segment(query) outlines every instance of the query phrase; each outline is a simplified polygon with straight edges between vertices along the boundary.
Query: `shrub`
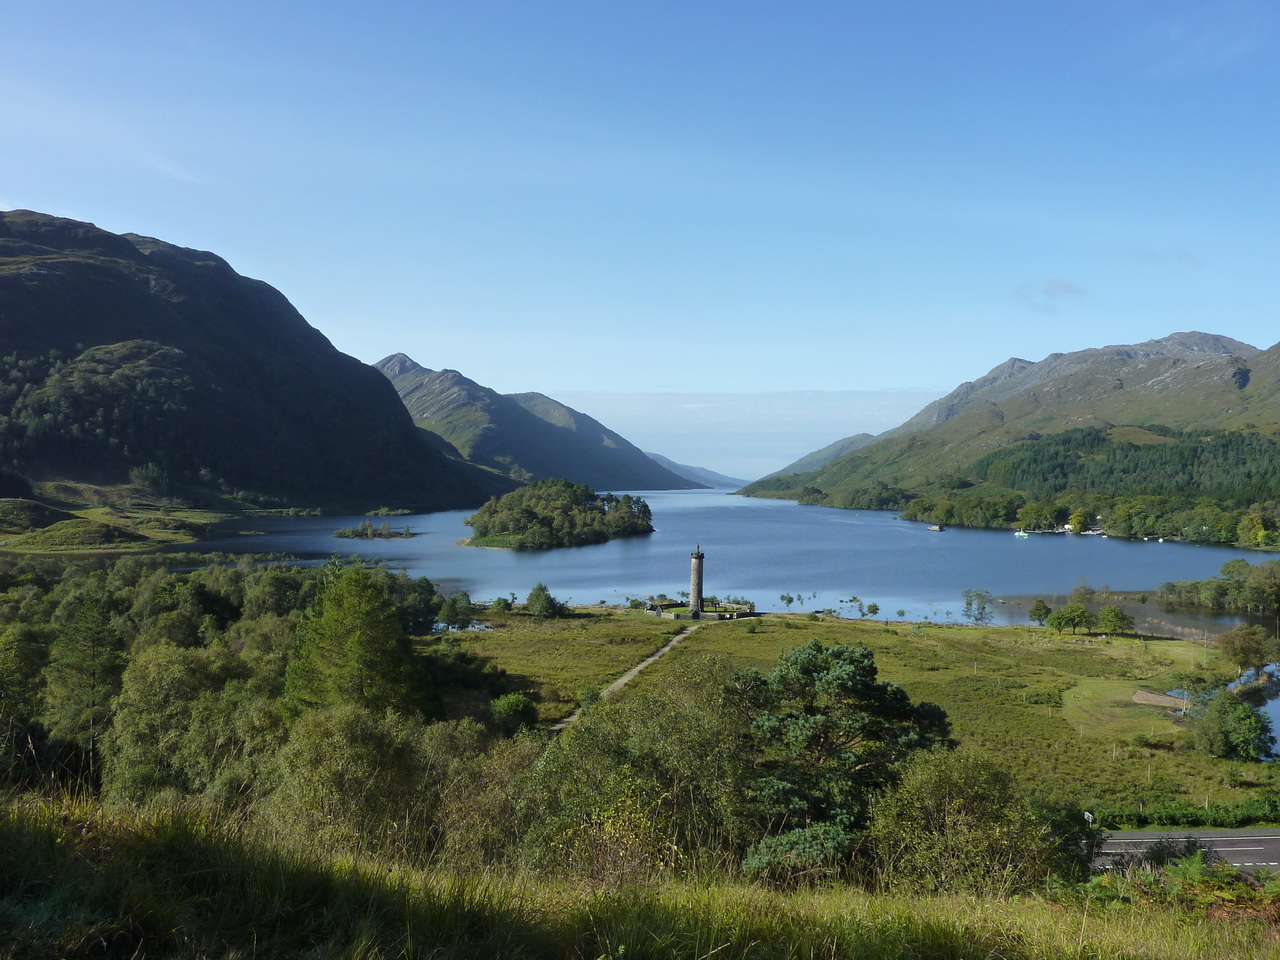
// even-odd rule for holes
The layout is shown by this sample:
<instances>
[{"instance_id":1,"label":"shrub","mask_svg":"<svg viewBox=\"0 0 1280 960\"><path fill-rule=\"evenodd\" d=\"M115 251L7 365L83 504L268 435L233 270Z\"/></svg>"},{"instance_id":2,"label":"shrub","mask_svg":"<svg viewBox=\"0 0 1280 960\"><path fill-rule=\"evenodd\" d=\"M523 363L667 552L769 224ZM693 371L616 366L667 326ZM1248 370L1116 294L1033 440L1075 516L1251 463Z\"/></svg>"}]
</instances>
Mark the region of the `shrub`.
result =
<instances>
[{"instance_id":1,"label":"shrub","mask_svg":"<svg viewBox=\"0 0 1280 960\"><path fill-rule=\"evenodd\" d=\"M526 600L525 607L527 613L534 618L543 620L559 618L565 615L566 607L553 597L546 586L539 582L529 594Z\"/></svg>"},{"instance_id":2,"label":"shrub","mask_svg":"<svg viewBox=\"0 0 1280 960\"><path fill-rule=\"evenodd\" d=\"M530 727L537 723L538 715L537 706L526 696L519 693L508 693L493 700L490 705L490 713L495 724L502 733L510 735L525 727Z\"/></svg>"},{"instance_id":3,"label":"shrub","mask_svg":"<svg viewBox=\"0 0 1280 960\"><path fill-rule=\"evenodd\" d=\"M1081 872L1080 840L1085 836L1083 817L1076 818L1077 828L1063 817L1035 809L1007 771L988 758L967 750L952 752L937 750L916 755L909 761L900 784L875 801L869 834L883 879L891 886L930 892L950 891L1002 896L1033 887L1050 876Z\"/></svg>"}]
</instances>

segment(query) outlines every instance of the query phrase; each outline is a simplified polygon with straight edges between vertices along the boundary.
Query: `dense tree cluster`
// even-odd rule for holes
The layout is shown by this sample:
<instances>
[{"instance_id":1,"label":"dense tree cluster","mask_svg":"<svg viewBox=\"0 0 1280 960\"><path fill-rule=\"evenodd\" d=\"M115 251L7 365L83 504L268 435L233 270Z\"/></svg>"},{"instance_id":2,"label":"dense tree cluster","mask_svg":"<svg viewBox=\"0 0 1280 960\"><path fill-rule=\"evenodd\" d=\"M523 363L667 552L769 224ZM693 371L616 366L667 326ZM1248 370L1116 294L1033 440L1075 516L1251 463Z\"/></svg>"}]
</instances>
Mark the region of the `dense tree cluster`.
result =
<instances>
[{"instance_id":1,"label":"dense tree cluster","mask_svg":"<svg viewBox=\"0 0 1280 960\"><path fill-rule=\"evenodd\" d=\"M189 412L192 381L182 369L182 351L142 341L93 348L71 359L57 351L24 360L12 355L0 359L0 465L20 474L39 468L72 468L79 474L100 477L124 476L128 465L151 463L154 470L164 469L184 476L209 453L200 448L200 431L190 431L181 415Z\"/></svg>"},{"instance_id":2,"label":"dense tree cluster","mask_svg":"<svg viewBox=\"0 0 1280 960\"><path fill-rule=\"evenodd\" d=\"M1196 499L1202 497L1225 506L1243 508L1253 503L1280 500L1280 441L1242 431L1180 431L1160 426L1145 426L1144 430L1166 441L1138 444L1114 438L1108 430L1099 428L1074 429L999 449L978 460L972 468L973 475L992 486L1023 492L1031 501L1048 499L1067 491L1101 491L1116 499L1147 496Z\"/></svg>"},{"instance_id":3,"label":"dense tree cluster","mask_svg":"<svg viewBox=\"0 0 1280 960\"><path fill-rule=\"evenodd\" d=\"M1280 618L1280 561L1269 560L1254 564L1238 558L1224 564L1218 577L1199 581L1175 581L1161 584L1157 593L1162 601L1176 605L1222 611L1252 614L1269 614Z\"/></svg>"},{"instance_id":4,"label":"dense tree cluster","mask_svg":"<svg viewBox=\"0 0 1280 960\"><path fill-rule=\"evenodd\" d=\"M473 542L491 540L493 544L528 550L538 550L601 543L611 539L651 533L653 529L650 507L642 498L624 494L620 497L610 493L596 494L586 486L558 479L536 482L489 501L465 521L474 531Z\"/></svg>"},{"instance_id":5,"label":"dense tree cluster","mask_svg":"<svg viewBox=\"0 0 1280 960\"><path fill-rule=\"evenodd\" d=\"M624 882L706 866L787 882L875 873L871 836L889 837L915 799L886 807L910 758L952 747L944 713L879 678L870 651L812 641L782 656L773 670L732 672L715 661L692 662L665 684L589 706L580 721L550 742L523 732L538 720L534 698L443 642L411 639L430 627L444 605L430 583L359 566L218 565L178 571L152 558L66 568L31 560L0 565L0 611L10 625L0 636L0 727L5 749L0 779L15 784L62 779L116 802L171 803L234 812L236 821L280 841L466 868L521 866ZM982 799L984 824L1022 823L1010 841L1053 854L1020 792L980 765L953 790L1004 790ZM1053 861L1068 874L1079 864L1070 856ZM943 824L941 844L963 835Z\"/></svg>"},{"instance_id":6,"label":"dense tree cluster","mask_svg":"<svg viewBox=\"0 0 1280 960\"><path fill-rule=\"evenodd\" d=\"M467 655L410 639L430 634L443 603L430 581L358 566L302 567L284 564L213 564L183 571L155 557L66 566L32 558L0 564L0 616L8 625L0 635L0 739L5 763L0 773L14 780L71 775L117 799L147 799L168 791L217 803L268 802L283 767L281 751L302 749L294 740L333 723L352 733L378 727L378 738L414 736L440 716L451 693L470 689L487 721L486 697L510 692L506 679Z\"/></svg>"},{"instance_id":7,"label":"dense tree cluster","mask_svg":"<svg viewBox=\"0 0 1280 960\"><path fill-rule=\"evenodd\" d=\"M901 510L906 519L966 527L1059 530L1075 519L1076 532L1096 526L1110 535L1131 538L1173 538L1199 543L1231 543L1247 547L1280 547L1280 440L1240 431L1180 431L1156 425L1141 428L1158 441L1140 444L1117 438L1100 427L1076 429L1004 446L972 464L969 475L939 478L929 491L911 490L879 480L825 491L811 485L796 488L797 477L772 478L753 485L753 493L764 496L785 495L801 502L845 508Z\"/></svg>"}]
</instances>

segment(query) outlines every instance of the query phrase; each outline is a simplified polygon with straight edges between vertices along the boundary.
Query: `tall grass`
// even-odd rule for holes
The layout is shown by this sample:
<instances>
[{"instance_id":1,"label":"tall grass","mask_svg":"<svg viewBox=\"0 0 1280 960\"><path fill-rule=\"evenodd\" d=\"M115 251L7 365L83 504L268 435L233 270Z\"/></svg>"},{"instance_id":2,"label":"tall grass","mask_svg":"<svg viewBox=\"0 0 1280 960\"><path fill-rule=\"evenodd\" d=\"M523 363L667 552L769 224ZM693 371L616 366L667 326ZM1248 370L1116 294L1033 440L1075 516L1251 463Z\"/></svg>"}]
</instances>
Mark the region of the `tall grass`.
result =
<instances>
[{"instance_id":1,"label":"tall grass","mask_svg":"<svg viewBox=\"0 0 1280 960\"><path fill-rule=\"evenodd\" d=\"M1100 909L1086 905L1068 906L1035 900L993 901L956 897L903 898L839 889L785 893L756 888L717 885L698 889L675 885L656 892L632 891L598 897L582 907L581 927L600 956L634 958L678 957L694 960L715 957L719 960L791 960L846 957L870 960L929 958L1028 960L1092 960L1096 958L1273 958L1278 954L1275 936L1262 921L1221 923L1168 909Z\"/></svg>"},{"instance_id":2,"label":"tall grass","mask_svg":"<svg viewBox=\"0 0 1280 960\"><path fill-rule=\"evenodd\" d=\"M92 804L74 801L11 803L0 820L0 958L24 958L101 955L149 957L514 957L551 955L549 942L525 898L509 885L498 891L484 879L436 877L397 870L394 865L325 858L322 851L286 850L252 840L234 826L195 812L128 809L114 815Z\"/></svg>"},{"instance_id":3,"label":"tall grass","mask_svg":"<svg viewBox=\"0 0 1280 960\"><path fill-rule=\"evenodd\" d=\"M788 891L714 880L616 889L526 877L407 870L386 861L328 858L322 850L285 849L248 835L235 823L191 811L108 809L74 798L61 800L11 799L0 814L0 956L8 960L73 956L295 958L567 958L625 960L791 960L846 957L861 960L1060 960L1201 958L1250 960L1278 955L1274 934L1260 919L1210 920L1205 914L1152 905L1103 908L1095 902L999 901L940 896L916 898L877 895L842 887Z\"/></svg>"}]
</instances>

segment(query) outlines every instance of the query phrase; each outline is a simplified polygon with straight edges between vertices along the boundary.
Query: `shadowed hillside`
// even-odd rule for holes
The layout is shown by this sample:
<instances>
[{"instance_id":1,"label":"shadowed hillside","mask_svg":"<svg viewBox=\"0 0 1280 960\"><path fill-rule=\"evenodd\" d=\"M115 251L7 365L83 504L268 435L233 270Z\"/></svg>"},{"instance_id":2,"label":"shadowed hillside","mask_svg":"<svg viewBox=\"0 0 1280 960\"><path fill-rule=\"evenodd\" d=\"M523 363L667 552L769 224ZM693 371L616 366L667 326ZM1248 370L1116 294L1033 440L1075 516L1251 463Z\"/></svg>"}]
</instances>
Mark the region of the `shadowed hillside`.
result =
<instances>
[{"instance_id":1,"label":"shadowed hillside","mask_svg":"<svg viewBox=\"0 0 1280 960\"><path fill-rule=\"evenodd\" d=\"M394 354L375 365L391 381L418 426L445 439L464 459L520 480L563 478L598 489L688 489L702 486L659 465L624 438L592 418L539 393L502 395L473 381L454 370L428 370L403 354Z\"/></svg>"},{"instance_id":2,"label":"shadowed hillside","mask_svg":"<svg viewBox=\"0 0 1280 960\"><path fill-rule=\"evenodd\" d=\"M0 356L4 356L0 392L0 464L32 480L71 479L97 483L123 482L134 468L153 464L167 482L248 491L267 501L395 505L439 510L479 503L506 485L431 450L379 373L337 350L271 286L239 275L216 255L133 234L115 235L88 224L27 211L0 213Z\"/></svg>"}]
</instances>

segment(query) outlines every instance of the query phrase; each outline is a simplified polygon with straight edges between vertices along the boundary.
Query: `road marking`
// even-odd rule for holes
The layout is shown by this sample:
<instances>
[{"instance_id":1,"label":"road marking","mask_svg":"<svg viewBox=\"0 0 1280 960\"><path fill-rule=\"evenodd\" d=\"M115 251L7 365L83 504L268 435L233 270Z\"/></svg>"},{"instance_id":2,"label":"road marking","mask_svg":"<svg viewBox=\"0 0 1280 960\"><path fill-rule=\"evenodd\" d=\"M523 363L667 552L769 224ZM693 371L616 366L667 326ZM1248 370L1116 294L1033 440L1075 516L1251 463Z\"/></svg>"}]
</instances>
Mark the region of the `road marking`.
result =
<instances>
[{"instance_id":1,"label":"road marking","mask_svg":"<svg viewBox=\"0 0 1280 960\"><path fill-rule=\"evenodd\" d=\"M1216 847L1215 849L1221 852L1236 852L1252 850L1261 850L1266 848L1259 846L1255 846L1253 847Z\"/></svg>"},{"instance_id":2,"label":"road marking","mask_svg":"<svg viewBox=\"0 0 1280 960\"><path fill-rule=\"evenodd\" d=\"M1172 840L1194 840L1198 841L1217 840L1236 840L1242 838L1231 836L1226 837L1204 836L1164 836L1149 838L1108 838L1103 844L1140 843L1160 843ZM1280 840L1280 836L1260 836L1248 838L1259 840Z\"/></svg>"}]
</instances>

